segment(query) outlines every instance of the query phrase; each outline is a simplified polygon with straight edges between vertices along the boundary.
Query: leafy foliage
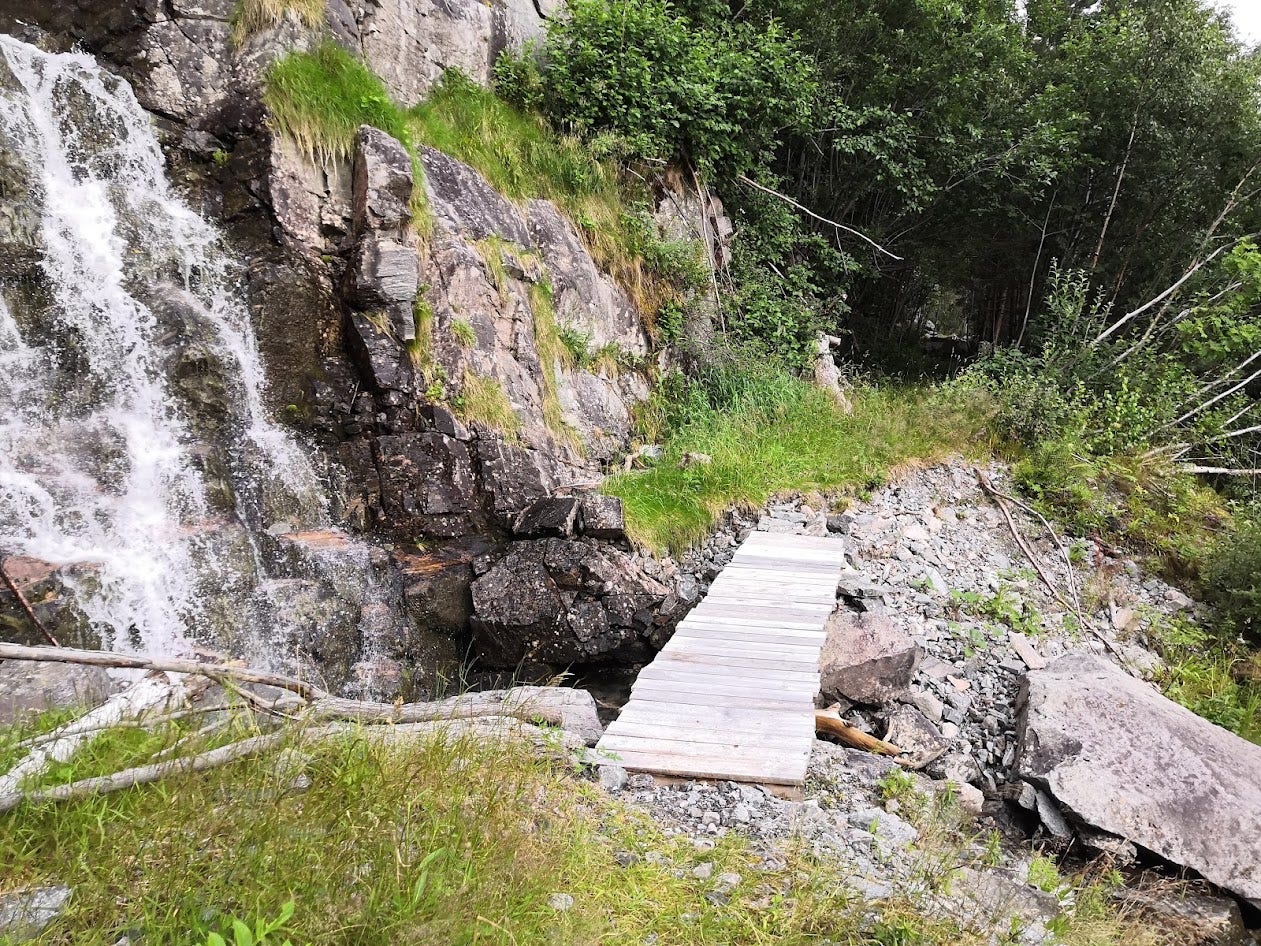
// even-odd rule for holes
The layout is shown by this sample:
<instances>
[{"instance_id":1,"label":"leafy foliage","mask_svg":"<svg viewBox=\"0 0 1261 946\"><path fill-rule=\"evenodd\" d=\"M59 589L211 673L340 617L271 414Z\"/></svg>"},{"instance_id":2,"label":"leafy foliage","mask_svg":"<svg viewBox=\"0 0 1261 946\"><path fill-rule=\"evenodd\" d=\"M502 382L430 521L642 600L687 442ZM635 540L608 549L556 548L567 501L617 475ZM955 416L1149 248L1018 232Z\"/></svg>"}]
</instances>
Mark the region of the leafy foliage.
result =
<instances>
[{"instance_id":1,"label":"leafy foliage","mask_svg":"<svg viewBox=\"0 0 1261 946\"><path fill-rule=\"evenodd\" d=\"M794 39L773 21L760 27L719 15L699 16L674 7L666 0L576 0L549 28L540 66L528 58L502 60L497 72L504 94L584 133L615 132L635 156L661 158L688 157L705 170L733 176L761 166L779 145L783 129L805 122L810 112L814 87L812 62L797 49Z\"/></svg>"}]
</instances>

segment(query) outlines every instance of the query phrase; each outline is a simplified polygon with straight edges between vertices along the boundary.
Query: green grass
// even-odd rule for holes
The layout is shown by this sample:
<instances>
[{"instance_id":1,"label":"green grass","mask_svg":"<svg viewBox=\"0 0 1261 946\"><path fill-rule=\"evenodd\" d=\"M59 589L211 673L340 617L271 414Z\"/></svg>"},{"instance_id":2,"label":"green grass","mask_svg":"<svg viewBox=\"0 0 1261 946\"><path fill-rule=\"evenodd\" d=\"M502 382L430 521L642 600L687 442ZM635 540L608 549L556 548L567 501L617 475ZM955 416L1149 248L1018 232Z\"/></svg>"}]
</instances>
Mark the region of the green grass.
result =
<instances>
[{"instance_id":1,"label":"green grass","mask_svg":"<svg viewBox=\"0 0 1261 946\"><path fill-rule=\"evenodd\" d=\"M565 419L559 397L560 371L574 364L573 354L563 341L556 321L551 284L545 278L530 285L528 293L537 350L541 366L542 410L545 425L557 437L580 451L582 444L576 431Z\"/></svg>"},{"instance_id":2,"label":"green grass","mask_svg":"<svg viewBox=\"0 0 1261 946\"><path fill-rule=\"evenodd\" d=\"M301 748L295 765L279 766L275 755L102 798L25 808L0 818L0 891L46 882L67 882L75 889L70 908L37 942L91 946L112 944L125 933L172 946L204 944L212 931L228 934L231 919L275 918L291 900L295 911L282 933L297 944L638 944L654 934L660 944L806 943L833 932L850 943L871 942L857 935L858 913L850 914L833 876L759 870L756 856L733 835L707 853L665 836L642 816L624 809L522 743L468 738L433 739L407 748L386 749L352 734ZM714 882L692 878L691 868L704 860L744 878L727 905L705 899ZM574 908L557 912L547 901L558 891L574 896ZM623 869L612 857L618 850L634 853L638 861ZM299 770L311 780L305 792L290 786ZM768 890L792 890L758 903ZM925 919L924 928L945 928Z\"/></svg>"},{"instance_id":3,"label":"green grass","mask_svg":"<svg viewBox=\"0 0 1261 946\"><path fill-rule=\"evenodd\" d=\"M1261 744L1261 678L1250 678L1246 671L1258 658L1249 655L1235 642L1220 640L1207 630L1180 616L1167 617L1156 612L1147 612L1150 639L1167 666L1157 679L1165 695L1190 709L1198 715L1255 743Z\"/></svg>"},{"instance_id":4,"label":"green grass","mask_svg":"<svg viewBox=\"0 0 1261 946\"><path fill-rule=\"evenodd\" d=\"M349 157L353 152L357 128L366 124L382 130L411 148L411 135L405 111L393 101L383 83L365 64L331 40L324 40L309 52L292 51L272 64L265 75L263 99L279 132L291 138L309 156L323 160Z\"/></svg>"},{"instance_id":5,"label":"green grass","mask_svg":"<svg viewBox=\"0 0 1261 946\"><path fill-rule=\"evenodd\" d=\"M853 415L843 415L829 396L806 382L781 373L767 372L761 381L744 380L761 388L735 394L736 402L720 410L701 405L687 408L684 419L668 416L678 411L654 398L640 417L650 440L671 428L660 463L646 471L621 474L607 479L603 491L622 498L629 532L636 541L655 550L680 551L702 538L729 507L759 508L775 495L808 492L850 492L879 485L894 466L911 461L929 460L972 448L981 422L966 404L914 390L864 388L855 392ZM679 458L688 451L708 454L713 463L680 469Z\"/></svg>"},{"instance_id":6,"label":"green grass","mask_svg":"<svg viewBox=\"0 0 1261 946\"><path fill-rule=\"evenodd\" d=\"M238 0L232 19L232 40L238 45L259 31L281 25L287 12L292 11L307 29L318 29L324 22L324 0Z\"/></svg>"},{"instance_id":7,"label":"green grass","mask_svg":"<svg viewBox=\"0 0 1261 946\"><path fill-rule=\"evenodd\" d=\"M733 832L704 852L579 778L573 764L545 754L521 740L437 734L409 743L385 744L351 728L336 737L287 745L266 755L114 794L59 804L29 805L0 816L0 893L55 882L73 887L69 908L35 942L44 946L110 946L124 936L166 946L204 946L217 933L232 943L232 923L280 923L273 941L305 946L601 944L605 946L707 946L833 943L837 946L981 946L928 906L897 896L877 905L849 901L838 868L789 843L783 869L763 867L760 853ZM49 783L107 772L141 761L201 724L197 719L148 734L126 729L104 734L70 770L52 773ZM966 856L954 806L943 800L916 808L924 859L919 881L937 888ZM1110 919L1110 938L1064 938L1065 944L1135 943ZM726 871L741 875L728 901L707 897ZM247 715L198 749L253 732ZM572 896L573 908L558 911L548 901L557 892ZM693 867L712 862L712 879L695 878ZM0 730L0 746L15 742L15 731Z\"/></svg>"},{"instance_id":8,"label":"green grass","mask_svg":"<svg viewBox=\"0 0 1261 946\"><path fill-rule=\"evenodd\" d=\"M471 371L464 371L462 378L462 385L460 393L453 403L457 413L467 424L478 424L499 431L510 439L515 439L519 433L520 421L499 382Z\"/></svg>"}]
</instances>

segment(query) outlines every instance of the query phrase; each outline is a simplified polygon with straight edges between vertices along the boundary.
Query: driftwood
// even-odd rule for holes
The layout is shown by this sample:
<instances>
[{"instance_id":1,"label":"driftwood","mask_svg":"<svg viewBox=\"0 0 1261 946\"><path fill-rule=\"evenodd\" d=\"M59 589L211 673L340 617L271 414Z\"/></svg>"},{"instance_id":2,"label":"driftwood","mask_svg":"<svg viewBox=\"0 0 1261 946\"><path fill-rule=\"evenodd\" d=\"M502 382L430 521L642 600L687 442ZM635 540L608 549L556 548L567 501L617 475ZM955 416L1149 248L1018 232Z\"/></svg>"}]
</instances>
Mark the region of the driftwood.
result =
<instances>
[{"instance_id":1,"label":"driftwood","mask_svg":"<svg viewBox=\"0 0 1261 946\"><path fill-rule=\"evenodd\" d=\"M112 668L127 668L204 676L277 688L295 694L302 701L291 700L282 704L286 709L297 708L305 719L354 721L361 723L413 723L496 716L567 727L572 723L581 728L583 720L576 718L578 708L565 697L570 691L559 688L523 686L501 691L471 693L432 702L397 704L347 699L334 696L315 685L286 675L224 664L212 664L177 658L149 658L109 652L0 643L0 659L60 662Z\"/></svg>"},{"instance_id":2,"label":"driftwood","mask_svg":"<svg viewBox=\"0 0 1261 946\"><path fill-rule=\"evenodd\" d=\"M833 736L845 745L878 754L892 756L899 756L904 751L897 746L879 739L843 721L835 711L820 710L815 712L815 723L816 731Z\"/></svg>"},{"instance_id":3,"label":"driftwood","mask_svg":"<svg viewBox=\"0 0 1261 946\"><path fill-rule=\"evenodd\" d=\"M158 781L173 775L202 771L269 750L290 737L290 733L278 732L271 734L253 737L195 756L127 769L108 776L85 779L65 785L27 792L8 792L0 795L0 815L21 805L79 799L113 792Z\"/></svg>"},{"instance_id":4,"label":"driftwood","mask_svg":"<svg viewBox=\"0 0 1261 946\"><path fill-rule=\"evenodd\" d=\"M25 757L6 772L0 773L0 796L17 791L19 785L24 781L39 775L52 763L68 760L101 729L107 729L117 723L124 723L143 715L158 706L169 706L172 701L182 701L185 692L183 686L163 680L145 678L124 691L115 695L82 718L51 734L54 738L32 749ZM61 654L62 648L34 648Z\"/></svg>"}]
</instances>

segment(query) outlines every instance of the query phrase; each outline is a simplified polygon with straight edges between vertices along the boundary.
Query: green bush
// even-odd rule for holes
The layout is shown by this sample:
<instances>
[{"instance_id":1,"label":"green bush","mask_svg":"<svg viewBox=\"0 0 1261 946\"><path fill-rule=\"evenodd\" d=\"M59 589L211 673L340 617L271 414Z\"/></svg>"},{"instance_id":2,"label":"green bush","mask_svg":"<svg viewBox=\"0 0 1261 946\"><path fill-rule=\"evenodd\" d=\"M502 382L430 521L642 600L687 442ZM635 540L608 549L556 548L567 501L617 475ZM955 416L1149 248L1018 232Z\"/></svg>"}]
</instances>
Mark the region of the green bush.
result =
<instances>
[{"instance_id":1,"label":"green bush","mask_svg":"<svg viewBox=\"0 0 1261 946\"><path fill-rule=\"evenodd\" d=\"M1205 584L1222 614L1235 629L1261 644L1261 519L1253 512L1237 518L1233 531L1216 543L1209 554L1204 568Z\"/></svg>"},{"instance_id":2,"label":"green bush","mask_svg":"<svg viewBox=\"0 0 1261 946\"><path fill-rule=\"evenodd\" d=\"M706 170L732 176L752 170L770 158L786 129L808 123L817 84L811 60L797 49L794 38L772 22L762 27L734 20L716 5L701 22L683 15L666 0L575 0L561 17L551 23L543 49L524 53L522 58L502 57L496 72L499 86L516 103L541 109L551 118L586 133L612 131L622 138L635 156L664 158L687 157Z\"/></svg>"}]
</instances>

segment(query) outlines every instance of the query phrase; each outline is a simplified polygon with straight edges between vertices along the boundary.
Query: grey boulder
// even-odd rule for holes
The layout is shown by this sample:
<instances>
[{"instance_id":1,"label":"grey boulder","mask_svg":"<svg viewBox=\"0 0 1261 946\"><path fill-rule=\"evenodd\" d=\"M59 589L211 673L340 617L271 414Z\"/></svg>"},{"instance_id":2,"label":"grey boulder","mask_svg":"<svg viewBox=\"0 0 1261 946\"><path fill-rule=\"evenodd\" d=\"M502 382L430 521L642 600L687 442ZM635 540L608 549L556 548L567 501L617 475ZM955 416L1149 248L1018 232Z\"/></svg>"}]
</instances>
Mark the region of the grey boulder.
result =
<instances>
[{"instance_id":1,"label":"grey boulder","mask_svg":"<svg viewBox=\"0 0 1261 946\"><path fill-rule=\"evenodd\" d=\"M1195 870L1212 883L1261 908L1261 748L1206 721L1099 657L1075 653L1057 660L1044 670L1029 672L1020 700L1018 775L1047 790L1069 817L1130 841L1175 864Z\"/></svg>"},{"instance_id":2,"label":"grey boulder","mask_svg":"<svg viewBox=\"0 0 1261 946\"><path fill-rule=\"evenodd\" d=\"M873 612L855 613L842 608L833 613L826 623L827 636L820 655L820 679L822 694L831 699L843 699L866 704L880 704L891 700L907 690L920 657L920 649L907 635L895 629L887 616Z\"/></svg>"}]
</instances>

